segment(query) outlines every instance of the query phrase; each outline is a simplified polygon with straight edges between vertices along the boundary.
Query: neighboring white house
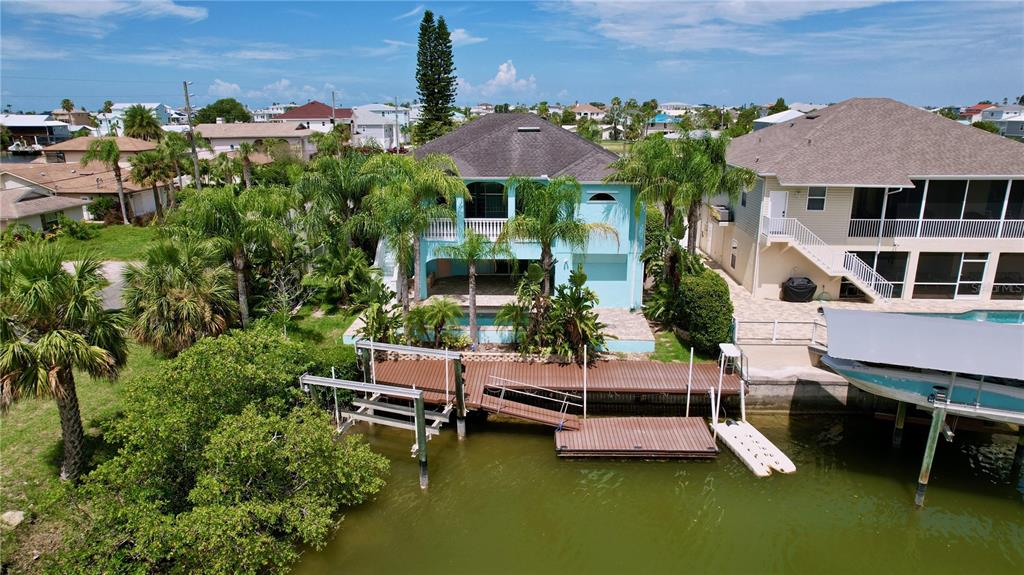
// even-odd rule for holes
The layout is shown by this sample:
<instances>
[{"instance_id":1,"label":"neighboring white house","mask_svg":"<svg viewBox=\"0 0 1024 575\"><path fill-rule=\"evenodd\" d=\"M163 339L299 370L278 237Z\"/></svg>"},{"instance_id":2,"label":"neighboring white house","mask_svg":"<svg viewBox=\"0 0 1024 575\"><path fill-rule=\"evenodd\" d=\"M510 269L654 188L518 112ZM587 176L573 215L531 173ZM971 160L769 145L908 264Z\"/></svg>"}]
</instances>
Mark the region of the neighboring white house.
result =
<instances>
[{"instance_id":1,"label":"neighboring white house","mask_svg":"<svg viewBox=\"0 0 1024 575\"><path fill-rule=\"evenodd\" d=\"M776 124L794 120L797 118L804 116L804 113L796 110L790 109L753 120L753 130L755 131Z\"/></svg>"},{"instance_id":2,"label":"neighboring white house","mask_svg":"<svg viewBox=\"0 0 1024 575\"><path fill-rule=\"evenodd\" d=\"M48 114L0 114L0 126L4 126L10 132L13 142L18 142L30 146L34 145L43 146L67 140L71 137L67 123L55 120Z\"/></svg>"},{"instance_id":3,"label":"neighboring white house","mask_svg":"<svg viewBox=\"0 0 1024 575\"><path fill-rule=\"evenodd\" d=\"M477 105L472 107L470 111L472 116L478 117L494 113L494 105L487 103L478 103Z\"/></svg>"},{"instance_id":4,"label":"neighboring white house","mask_svg":"<svg viewBox=\"0 0 1024 575\"><path fill-rule=\"evenodd\" d=\"M288 110L274 118L273 122L289 124L293 127L307 128L316 132L329 133L335 124L353 124L353 110L349 108L336 108L332 111L331 107L318 101L311 101L306 104Z\"/></svg>"},{"instance_id":5,"label":"neighboring white house","mask_svg":"<svg viewBox=\"0 0 1024 575\"><path fill-rule=\"evenodd\" d=\"M1024 106L1018 105L1007 105L1003 106L993 107L982 110L981 119L996 124L1001 135L1009 136L1019 138L1024 137Z\"/></svg>"},{"instance_id":6,"label":"neighboring white house","mask_svg":"<svg viewBox=\"0 0 1024 575\"><path fill-rule=\"evenodd\" d=\"M136 105L141 105L152 113L161 125L178 125L187 124L186 115L165 104L159 103L113 103L110 113L100 113L95 116L98 122L97 133L102 136L115 135L123 135L124 116L127 109Z\"/></svg>"},{"instance_id":7,"label":"neighboring white house","mask_svg":"<svg viewBox=\"0 0 1024 575\"><path fill-rule=\"evenodd\" d=\"M310 140L310 136L314 133L312 130L298 127L293 123L266 122L262 123L225 123L201 124L195 127L196 131L209 142L213 150L213 156L223 152L234 152L242 142L258 145L267 140L280 139L288 143L292 151L302 159L307 160L317 151Z\"/></svg>"},{"instance_id":8,"label":"neighboring white house","mask_svg":"<svg viewBox=\"0 0 1024 575\"><path fill-rule=\"evenodd\" d=\"M253 122L266 122L275 121L277 117L300 105L294 102L287 104L282 104L275 102L269 106L252 111Z\"/></svg>"},{"instance_id":9,"label":"neighboring white house","mask_svg":"<svg viewBox=\"0 0 1024 575\"><path fill-rule=\"evenodd\" d=\"M659 111L672 116L681 117L691 114L697 109L697 107L681 102L665 102L660 105Z\"/></svg>"},{"instance_id":10,"label":"neighboring white house","mask_svg":"<svg viewBox=\"0 0 1024 575\"><path fill-rule=\"evenodd\" d=\"M14 225L23 225L37 231L50 229L56 225L60 214L77 221L82 220L85 214L84 208L89 202L80 198L59 196L47 189L8 172L0 172L0 231Z\"/></svg>"},{"instance_id":11,"label":"neighboring white house","mask_svg":"<svg viewBox=\"0 0 1024 575\"><path fill-rule=\"evenodd\" d=\"M353 125L352 144L357 145L368 145L371 141L386 149L393 148L409 142L410 109L402 107L398 107L388 104L370 104L353 107Z\"/></svg>"},{"instance_id":12,"label":"neighboring white house","mask_svg":"<svg viewBox=\"0 0 1024 575\"><path fill-rule=\"evenodd\" d=\"M820 298L1009 300L1024 300L1024 145L886 98L856 98L731 140L727 163L756 172L756 183L735 200L715 198L703 214L698 234L700 247L739 283L757 297L779 298L781 284L791 277L808 277L817 284Z\"/></svg>"},{"instance_id":13,"label":"neighboring white house","mask_svg":"<svg viewBox=\"0 0 1024 575\"><path fill-rule=\"evenodd\" d=\"M0 164L0 173L5 180L5 189L7 178L17 183L11 187L25 187L34 189L43 193L84 201L76 204L78 212L76 219L89 219L89 213L84 207L96 198L106 196L117 200L118 194L114 172L101 163L93 162L86 166L76 163L52 163ZM130 165L127 161L119 163L123 182L123 190L127 198L130 217L145 215L155 211L155 206L152 189L132 183L129 178ZM166 186L159 186L158 191L162 204L166 205Z\"/></svg>"},{"instance_id":14,"label":"neighboring white house","mask_svg":"<svg viewBox=\"0 0 1024 575\"><path fill-rule=\"evenodd\" d=\"M605 112L601 109L595 106L588 104L580 104L578 103L571 108L577 120L583 119L584 118L596 120L600 120L604 118Z\"/></svg>"}]
</instances>

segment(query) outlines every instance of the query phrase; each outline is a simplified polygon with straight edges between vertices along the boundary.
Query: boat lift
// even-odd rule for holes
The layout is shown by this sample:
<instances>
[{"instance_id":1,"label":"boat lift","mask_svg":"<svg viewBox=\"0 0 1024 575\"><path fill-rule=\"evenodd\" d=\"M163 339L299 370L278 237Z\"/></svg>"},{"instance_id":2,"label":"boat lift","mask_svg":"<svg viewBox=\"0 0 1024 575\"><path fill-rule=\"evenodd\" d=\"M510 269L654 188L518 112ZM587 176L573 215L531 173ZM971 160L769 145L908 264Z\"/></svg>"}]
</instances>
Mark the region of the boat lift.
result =
<instances>
[{"instance_id":1,"label":"boat lift","mask_svg":"<svg viewBox=\"0 0 1024 575\"><path fill-rule=\"evenodd\" d=\"M717 441L719 435L724 442L745 465L758 477L766 477L772 474L773 470L783 473L792 473L796 471L795 464L779 449L751 424L746 421L745 396L745 384L741 377L740 400L740 420L719 419L719 412L721 408L722 384L727 367L731 369L741 369L742 354L738 347L731 343L721 343L720 347L719 368L719 380L717 392L713 389L709 390L712 409L712 421L710 425Z\"/></svg>"}]
</instances>

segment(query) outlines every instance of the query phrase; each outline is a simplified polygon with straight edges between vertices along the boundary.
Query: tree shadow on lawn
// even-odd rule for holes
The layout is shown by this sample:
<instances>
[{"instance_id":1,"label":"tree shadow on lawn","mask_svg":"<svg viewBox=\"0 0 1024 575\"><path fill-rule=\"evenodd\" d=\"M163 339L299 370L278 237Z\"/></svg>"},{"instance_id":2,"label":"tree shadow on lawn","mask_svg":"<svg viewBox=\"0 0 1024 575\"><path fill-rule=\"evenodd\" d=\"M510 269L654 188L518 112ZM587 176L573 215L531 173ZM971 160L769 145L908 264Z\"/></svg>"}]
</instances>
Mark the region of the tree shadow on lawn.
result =
<instances>
[{"instance_id":1,"label":"tree shadow on lawn","mask_svg":"<svg viewBox=\"0 0 1024 575\"><path fill-rule=\"evenodd\" d=\"M123 411L92 418L84 423L85 435L83 446L83 456L84 464L82 472L83 476L90 472L103 463L114 457L117 453L119 445L107 441L107 436L115 422L123 418ZM55 476L59 475L63 456L63 440L59 439L50 445L44 453L44 460L47 466Z\"/></svg>"}]
</instances>

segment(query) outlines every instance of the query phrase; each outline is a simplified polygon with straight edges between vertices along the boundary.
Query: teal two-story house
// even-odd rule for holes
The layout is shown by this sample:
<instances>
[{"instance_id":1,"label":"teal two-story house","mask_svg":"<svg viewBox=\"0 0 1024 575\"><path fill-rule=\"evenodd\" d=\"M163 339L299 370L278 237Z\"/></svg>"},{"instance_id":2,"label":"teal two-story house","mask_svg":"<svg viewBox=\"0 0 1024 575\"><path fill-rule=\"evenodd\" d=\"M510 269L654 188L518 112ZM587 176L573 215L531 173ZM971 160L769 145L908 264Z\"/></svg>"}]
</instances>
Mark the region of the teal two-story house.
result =
<instances>
[{"instance_id":1,"label":"teal two-story house","mask_svg":"<svg viewBox=\"0 0 1024 575\"><path fill-rule=\"evenodd\" d=\"M553 245L556 285L567 282L571 270L581 266L588 278L588 286L598 294L600 307L639 309L642 299L643 269L639 259L644 240L644 216L635 209L635 192L629 184L604 183L617 156L602 147L529 113L488 114L416 149L416 156L438 153L452 157L472 197L472 201L456 200L456 221L437 219L423 236L420 267L422 277L415 279L420 299L438 293L437 286L453 286L468 273L464 262L439 257L436 253L437 246L461 241L467 228L496 240L506 222L516 214L516 190L505 185L511 176L542 179L568 175L576 178L583 187L577 215L585 221L609 224L616 229L618 238L593 235L584 250L574 250L566 245ZM540 245L534 242L516 241L510 247L516 262L500 260L478 264L478 274L484 281L483 293L512 293L515 286L514 272L540 257Z\"/></svg>"}]
</instances>

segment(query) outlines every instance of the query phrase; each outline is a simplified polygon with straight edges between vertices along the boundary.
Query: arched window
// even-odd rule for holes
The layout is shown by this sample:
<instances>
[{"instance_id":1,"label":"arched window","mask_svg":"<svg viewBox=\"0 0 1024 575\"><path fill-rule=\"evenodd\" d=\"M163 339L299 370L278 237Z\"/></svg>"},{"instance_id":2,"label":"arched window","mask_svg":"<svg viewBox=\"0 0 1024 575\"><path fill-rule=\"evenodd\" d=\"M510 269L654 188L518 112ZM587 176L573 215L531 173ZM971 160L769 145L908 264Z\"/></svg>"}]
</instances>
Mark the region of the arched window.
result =
<instances>
[{"instance_id":1,"label":"arched window","mask_svg":"<svg viewBox=\"0 0 1024 575\"><path fill-rule=\"evenodd\" d=\"M507 201L505 197L504 185L497 182L474 182L467 185L467 187L473 199L465 204L465 218L508 218Z\"/></svg>"},{"instance_id":2,"label":"arched window","mask_svg":"<svg viewBox=\"0 0 1024 575\"><path fill-rule=\"evenodd\" d=\"M588 201L591 203L612 203L616 202L615 197L610 194L606 193L597 193L590 196Z\"/></svg>"}]
</instances>

